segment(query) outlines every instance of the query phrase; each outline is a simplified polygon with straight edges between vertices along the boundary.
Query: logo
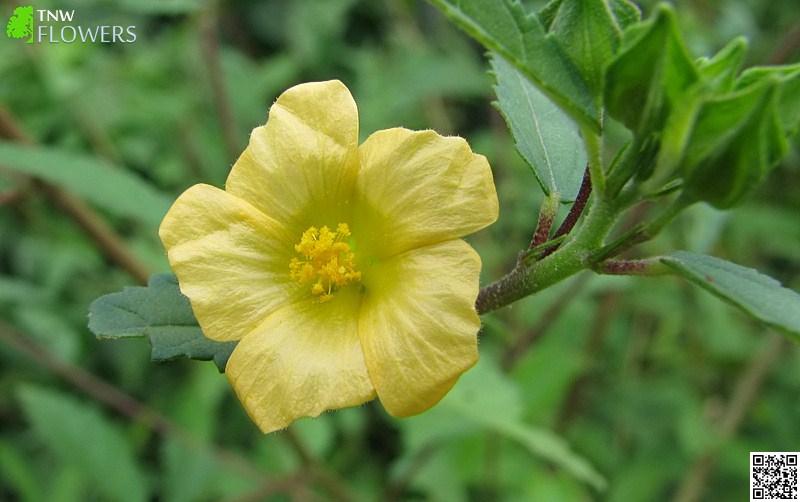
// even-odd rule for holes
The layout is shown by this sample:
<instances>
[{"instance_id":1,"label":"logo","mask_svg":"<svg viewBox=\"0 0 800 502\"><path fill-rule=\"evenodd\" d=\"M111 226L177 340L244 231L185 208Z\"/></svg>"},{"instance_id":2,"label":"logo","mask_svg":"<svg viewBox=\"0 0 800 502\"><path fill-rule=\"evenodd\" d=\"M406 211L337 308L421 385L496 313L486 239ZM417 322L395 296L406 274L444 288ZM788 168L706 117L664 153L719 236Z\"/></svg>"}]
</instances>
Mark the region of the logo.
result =
<instances>
[{"instance_id":1,"label":"logo","mask_svg":"<svg viewBox=\"0 0 800 502\"><path fill-rule=\"evenodd\" d=\"M77 22L76 11L35 9L32 5L15 7L7 25L7 37L13 39L26 39L25 43L29 44L38 43L131 43L136 41L135 26L104 25L98 26L86 26Z\"/></svg>"},{"instance_id":2,"label":"logo","mask_svg":"<svg viewBox=\"0 0 800 502\"><path fill-rule=\"evenodd\" d=\"M26 43L32 44L34 41L34 11L32 6L21 6L14 9L13 15L9 19L6 30L8 38L21 39L27 38Z\"/></svg>"}]
</instances>

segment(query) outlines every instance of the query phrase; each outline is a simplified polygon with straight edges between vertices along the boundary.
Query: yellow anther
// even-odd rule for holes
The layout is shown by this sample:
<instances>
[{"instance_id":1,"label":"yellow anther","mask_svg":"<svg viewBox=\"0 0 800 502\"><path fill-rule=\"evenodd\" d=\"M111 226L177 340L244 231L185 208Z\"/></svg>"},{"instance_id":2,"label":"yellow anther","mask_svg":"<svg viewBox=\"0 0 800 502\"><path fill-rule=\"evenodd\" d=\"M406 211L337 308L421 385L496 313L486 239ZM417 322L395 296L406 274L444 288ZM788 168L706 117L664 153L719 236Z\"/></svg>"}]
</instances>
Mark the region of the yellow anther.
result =
<instances>
[{"instance_id":1,"label":"yellow anther","mask_svg":"<svg viewBox=\"0 0 800 502\"><path fill-rule=\"evenodd\" d=\"M336 290L352 281L357 281L361 279L361 272L355 270L355 255L348 242L343 240L350 236L350 231L348 225L340 222L333 233L326 225L320 228L311 227L303 233L299 243L295 245L296 252L300 254L303 258L292 258L289 265L291 278L301 283L315 281L311 288L311 292L314 296L318 296L321 303L332 299Z\"/></svg>"}]
</instances>

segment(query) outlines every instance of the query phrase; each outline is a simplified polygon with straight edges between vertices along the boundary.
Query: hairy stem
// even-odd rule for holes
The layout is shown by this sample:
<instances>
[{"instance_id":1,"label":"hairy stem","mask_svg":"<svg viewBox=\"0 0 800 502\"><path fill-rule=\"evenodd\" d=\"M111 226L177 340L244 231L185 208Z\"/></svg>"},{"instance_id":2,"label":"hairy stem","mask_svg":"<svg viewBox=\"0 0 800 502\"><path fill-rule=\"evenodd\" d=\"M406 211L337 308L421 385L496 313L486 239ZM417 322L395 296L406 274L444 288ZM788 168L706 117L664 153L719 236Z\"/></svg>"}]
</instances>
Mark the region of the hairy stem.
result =
<instances>
[{"instance_id":1,"label":"hairy stem","mask_svg":"<svg viewBox=\"0 0 800 502\"><path fill-rule=\"evenodd\" d=\"M531 250L544 243L548 240L560 199L558 192L553 192L545 198L541 206L537 226L528 249Z\"/></svg>"},{"instance_id":2,"label":"hairy stem","mask_svg":"<svg viewBox=\"0 0 800 502\"><path fill-rule=\"evenodd\" d=\"M553 237L554 240L569 234L577 223L585 208L592 191L591 177L588 164L576 199L566 217L556 232ZM558 247L558 243L542 251L542 258L553 253Z\"/></svg>"},{"instance_id":3,"label":"hairy stem","mask_svg":"<svg viewBox=\"0 0 800 502\"><path fill-rule=\"evenodd\" d=\"M621 208L597 198L578 233L552 254L539 261L532 263L522 262L503 278L481 289L476 302L476 309L481 315L498 309L555 284L592 265L589 259L592 251L600 247L616 220Z\"/></svg>"},{"instance_id":4,"label":"hairy stem","mask_svg":"<svg viewBox=\"0 0 800 502\"><path fill-rule=\"evenodd\" d=\"M599 193L604 194L606 190L606 175L603 169L602 154L603 156L603 144L601 136L587 127L582 127L581 131L588 159L588 164L587 169L591 179L591 183Z\"/></svg>"}]
</instances>

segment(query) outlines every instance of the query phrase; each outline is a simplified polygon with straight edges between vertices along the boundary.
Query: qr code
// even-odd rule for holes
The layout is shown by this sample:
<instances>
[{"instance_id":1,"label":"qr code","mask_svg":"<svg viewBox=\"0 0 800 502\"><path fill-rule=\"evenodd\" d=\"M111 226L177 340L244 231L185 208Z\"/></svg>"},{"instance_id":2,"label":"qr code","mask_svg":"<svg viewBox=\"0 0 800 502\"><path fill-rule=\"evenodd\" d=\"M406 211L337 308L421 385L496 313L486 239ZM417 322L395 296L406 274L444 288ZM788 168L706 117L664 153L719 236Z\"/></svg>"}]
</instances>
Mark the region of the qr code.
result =
<instances>
[{"instance_id":1,"label":"qr code","mask_svg":"<svg viewBox=\"0 0 800 502\"><path fill-rule=\"evenodd\" d=\"M800 452L750 452L750 500L763 502L770 501L800 500L798 492L798 459Z\"/></svg>"}]
</instances>

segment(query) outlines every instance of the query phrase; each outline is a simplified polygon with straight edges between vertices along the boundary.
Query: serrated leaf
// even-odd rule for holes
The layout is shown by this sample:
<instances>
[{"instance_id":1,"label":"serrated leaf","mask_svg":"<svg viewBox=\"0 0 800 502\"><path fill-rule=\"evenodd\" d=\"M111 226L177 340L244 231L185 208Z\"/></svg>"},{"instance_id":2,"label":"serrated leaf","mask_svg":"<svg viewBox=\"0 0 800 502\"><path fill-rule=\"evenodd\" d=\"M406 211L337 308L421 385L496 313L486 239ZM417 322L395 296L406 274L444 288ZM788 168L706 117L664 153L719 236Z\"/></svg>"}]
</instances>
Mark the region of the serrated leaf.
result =
<instances>
[{"instance_id":1,"label":"serrated leaf","mask_svg":"<svg viewBox=\"0 0 800 502\"><path fill-rule=\"evenodd\" d=\"M552 35L558 39L568 56L581 72L597 101L602 97L604 81L603 76L605 67L616 51L622 35L622 31L605 0L563 0L550 29Z\"/></svg>"},{"instance_id":2,"label":"serrated leaf","mask_svg":"<svg viewBox=\"0 0 800 502\"><path fill-rule=\"evenodd\" d=\"M662 258L663 263L677 272L677 274L689 280L742 310L756 319L787 335L796 342L800 342L800 294L783 286L776 280L753 269L744 267L715 257L682 251L678 251Z\"/></svg>"},{"instance_id":3,"label":"serrated leaf","mask_svg":"<svg viewBox=\"0 0 800 502\"><path fill-rule=\"evenodd\" d=\"M135 502L149 500L147 479L137 464L132 448L121 428L107 419L94 407L80 402L70 396L54 391L26 385L19 390L19 397L23 410L37 435L65 463L77 469L81 474L92 482L101 499Z\"/></svg>"},{"instance_id":4,"label":"serrated leaf","mask_svg":"<svg viewBox=\"0 0 800 502\"><path fill-rule=\"evenodd\" d=\"M156 361L164 361L182 357L201 360L213 360L222 373L236 342L221 343L209 339L204 336L193 314L189 301L179 290L177 278L171 272L152 275L146 287L130 287L121 292L103 296L97 299L90 305L89 322L88 328L99 338L147 337L152 347L151 358Z\"/></svg>"},{"instance_id":5,"label":"serrated leaf","mask_svg":"<svg viewBox=\"0 0 800 502\"><path fill-rule=\"evenodd\" d=\"M606 69L605 100L606 109L611 116L620 121L640 137L645 137L651 132L660 129L673 108L681 105L685 93L698 79L697 71L686 50L672 9L665 5L660 5L654 18L644 23L632 26L625 31L621 48Z\"/></svg>"},{"instance_id":6,"label":"serrated leaf","mask_svg":"<svg viewBox=\"0 0 800 502\"><path fill-rule=\"evenodd\" d=\"M491 65L497 80L495 89L498 99L497 106L504 117L515 139L517 149L531 167L544 192L548 195L555 193L565 202L574 200L578 193L587 161L587 157L578 127L572 120L531 83L514 67L501 56L493 54L491 58Z\"/></svg>"},{"instance_id":7,"label":"serrated leaf","mask_svg":"<svg viewBox=\"0 0 800 502\"><path fill-rule=\"evenodd\" d=\"M600 115L589 88L580 73L554 38L547 36L538 16L529 14L519 2L512 0L429 0L436 6L452 21L485 47L500 54L521 71L543 92L576 121L596 131L600 131Z\"/></svg>"},{"instance_id":8,"label":"serrated leaf","mask_svg":"<svg viewBox=\"0 0 800 502\"><path fill-rule=\"evenodd\" d=\"M559 10L564 0L552 0L547 4L540 10L538 14L539 20L545 30L549 32Z\"/></svg>"},{"instance_id":9,"label":"serrated leaf","mask_svg":"<svg viewBox=\"0 0 800 502\"><path fill-rule=\"evenodd\" d=\"M79 197L116 216L127 218L157 228L172 203L171 197L165 195L131 173L103 162L93 157L46 147L27 147L7 142L0 142L0 167L12 171L39 178L64 188Z\"/></svg>"}]
</instances>

